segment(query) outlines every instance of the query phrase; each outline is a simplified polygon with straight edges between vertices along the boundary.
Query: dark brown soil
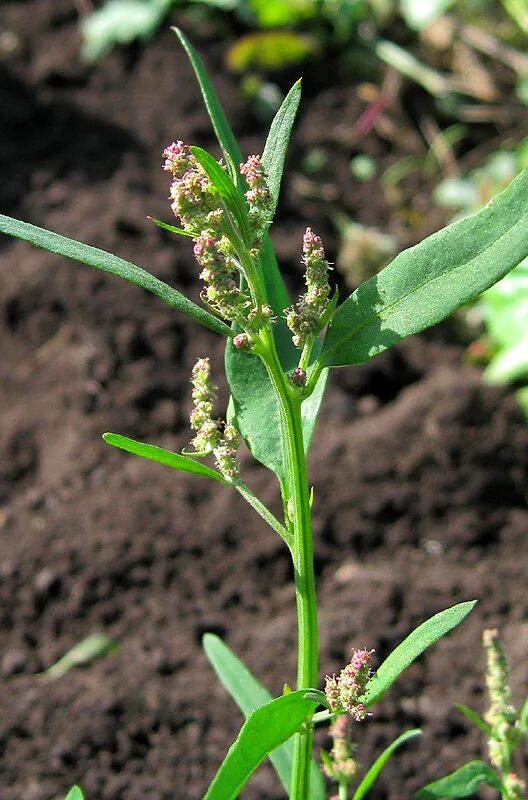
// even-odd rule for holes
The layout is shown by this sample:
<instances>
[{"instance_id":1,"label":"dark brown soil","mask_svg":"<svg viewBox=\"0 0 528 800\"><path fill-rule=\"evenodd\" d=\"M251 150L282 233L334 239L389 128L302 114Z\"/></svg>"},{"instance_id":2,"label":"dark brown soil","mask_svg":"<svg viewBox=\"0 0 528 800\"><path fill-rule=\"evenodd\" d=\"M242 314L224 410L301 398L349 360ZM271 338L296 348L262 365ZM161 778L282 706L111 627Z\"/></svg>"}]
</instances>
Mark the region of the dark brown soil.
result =
<instances>
[{"instance_id":1,"label":"dark brown soil","mask_svg":"<svg viewBox=\"0 0 528 800\"><path fill-rule=\"evenodd\" d=\"M189 374L196 356L211 355L220 377L223 343L137 289L2 238L0 300L1 367L0 402L0 661L2 688L0 723L0 793L2 800L56 800L74 781L82 784L88 800L199 800L240 724L240 716L213 676L199 645L204 631L218 632L276 695L295 674L295 616L287 551L236 494L110 450L99 436L108 429L178 450L188 444ZM425 735L393 759L372 796L378 800L410 798L417 787L483 752L482 740L452 708L455 701L483 709L481 631L499 625L510 658L515 699L527 694L528 430L510 394L483 386L477 371L461 366L462 349L441 331L407 342L359 369L335 371L317 431L309 469L315 486L315 545L320 607L321 675L341 668L353 646L375 647L379 661L418 623L446 606L477 597L481 602L466 623L410 669L357 734L363 765L404 729L421 725ZM70 0L4 3L0 20L18 39L17 49L0 64L0 122L1 210L115 252L146 267L196 298L200 287L186 246L147 224L146 214L168 219L166 175L160 170L160 150L175 137L212 147L211 133L188 62L168 31L147 48L116 52L93 70L79 64L76 15ZM292 285L300 281L298 246L305 223L321 229L332 253L336 240L325 217L320 225L317 204L296 192L295 178L304 147L330 140L328 110L351 115L353 91L307 82L305 101L289 165L289 181L276 230L277 247ZM262 139L237 98L236 83L222 71L223 42L196 31L192 36L203 54L246 153L261 147ZM35 677L84 636L103 630L120 643L119 653L49 684ZM380 194L339 185L345 209L366 222L388 225L388 210ZM275 479L243 455L244 477L266 503L277 505ZM272 770L264 765L242 795L249 800L282 797ZM364 149L387 161L393 160L374 133L365 138ZM350 148L335 146L335 176L346 174Z\"/></svg>"}]
</instances>

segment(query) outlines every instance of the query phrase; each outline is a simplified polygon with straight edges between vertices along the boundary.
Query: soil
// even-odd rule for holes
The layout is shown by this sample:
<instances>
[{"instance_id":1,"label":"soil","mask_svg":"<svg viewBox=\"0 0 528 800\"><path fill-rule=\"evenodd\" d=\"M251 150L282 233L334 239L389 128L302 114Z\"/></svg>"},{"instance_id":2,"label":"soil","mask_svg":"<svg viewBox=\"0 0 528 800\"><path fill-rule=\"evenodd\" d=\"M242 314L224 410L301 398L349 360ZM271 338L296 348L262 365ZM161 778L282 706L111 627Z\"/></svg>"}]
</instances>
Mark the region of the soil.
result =
<instances>
[{"instance_id":1,"label":"soil","mask_svg":"<svg viewBox=\"0 0 528 800\"><path fill-rule=\"evenodd\" d=\"M99 436L109 429L176 450L188 445L189 372L197 356L211 355L221 381L222 342L132 286L3 238L0 242L1 427L0 434L0 662L2 689L0 724L1 800L57 800L74 781L83 785L87 800L199 800L240 724L240 716L212 674L199 645L204 631L219 633L275 695L295 675L295 621L290 562L284 547L234 492L112 451ZM511 393L482 385L479 372L462 364L463 349L446 326L405 342L359 369L334 371L309 460L315 488L315 557L320 608L321 675L339 670L353 646L375 647L377 663L417 624L446 606L477 597L480 603L467 621L410 668L357 732L360 761L366 766L401 730L420 725L425 733L390 762L372 795L373 800L402 800L428 781L485 752L483 740L452 707L457 702L483 711L481 634L484 627L499 626L512 667L510 680L518 703L527 693L528 431ZM196 299L200 288L187 246L147 223L146 214L168 220L167 177L160 169L160 150L176 137L214 149L210 128L188 62L168 30L148 46L115 52L93 69L78 62L77 14L69 0L6 2L0 15L16 46L0 63L1 210L114 252L148 268ZM330 86L317 63L308 68L304 103L292 148L275 241L291 287L300 288L299 243L305 224L313 224L325 237L330 255L336 254L336 236L318 201L298 191L301 161L306 147L331 144L334 161L328 183L348 213L411 241L439 223L434 215L418 231L393 220L382 194L344 181L352 147L334 142L329 131L329 109L344 123L354 116L354 87ZM263 138L221 63L225 42L208 27L190 33L207 64L245 152L260 150ZM102 630L119 643L119 652L49 683L37 676L83 637ZM277 487L272 476L242 453L244 478L267 504L277 508ZM271 767L263 765L241 796L249 800L282 797ZM360 146L386 166L401 156L372 130ZM403 132L413 126L403 107L392 110ZM427 186L417 186L413 202L423 210Z\"/></svg>"}]
</instances>

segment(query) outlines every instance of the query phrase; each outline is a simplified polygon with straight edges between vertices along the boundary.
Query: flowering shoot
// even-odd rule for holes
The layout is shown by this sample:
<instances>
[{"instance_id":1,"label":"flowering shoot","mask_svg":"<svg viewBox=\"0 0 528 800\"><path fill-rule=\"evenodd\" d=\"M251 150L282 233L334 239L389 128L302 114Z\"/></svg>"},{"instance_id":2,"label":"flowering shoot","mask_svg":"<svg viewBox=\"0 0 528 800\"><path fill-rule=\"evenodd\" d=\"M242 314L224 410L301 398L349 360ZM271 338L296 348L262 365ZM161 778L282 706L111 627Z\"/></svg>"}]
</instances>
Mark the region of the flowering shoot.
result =
<instances>
[{"instance_id":1,"label":"flowering shoot","mask_svg":"<svg viewBox=\"0 0 528 800\"><path fill-rule=\"evenodd\" d=\"M325 692L331 711L337 714L350 714L357 722L365 719L368 715L363 704L360 700L365 691L366 685L372 674L372 650L361 649L352 651L351 661L342 669L338 677L334 676L326 678Z\"/></svg>"},{"instance_id":2,"label":"flowering shoot","mask_svg":"<svg viewBox=\"0 0 528 800\"><path fill-rule=\"evenodd\" d=\"M292 334L292 339L295 346L302 349L309 337L317 335L321 329L329 301L330 286L328 280L329 263L326 259L321 238L313 233L312 229L308 227L303 237L303 263L305 267L305 280L307 291L300 299L298 303L286 310L286 322Z\"/></svg>"}]
</instances>

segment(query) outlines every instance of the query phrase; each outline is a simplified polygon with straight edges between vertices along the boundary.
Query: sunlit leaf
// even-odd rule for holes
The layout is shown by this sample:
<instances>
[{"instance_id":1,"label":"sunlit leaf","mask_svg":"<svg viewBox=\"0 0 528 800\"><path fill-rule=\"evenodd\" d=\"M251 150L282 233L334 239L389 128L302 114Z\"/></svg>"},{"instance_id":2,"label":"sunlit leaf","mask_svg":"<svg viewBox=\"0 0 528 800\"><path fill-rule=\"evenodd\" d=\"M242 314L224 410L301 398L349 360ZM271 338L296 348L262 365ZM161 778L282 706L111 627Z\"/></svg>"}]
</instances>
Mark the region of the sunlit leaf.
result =
<instances>
[{"instance_id":1,"label":"sunlit leaf","mask_svg":"<svg viewBox=\"0 0 528 800\"><path fill-rule=\"evenodd\" d=\"M417 792L416 796L417 800L440 800L450 798L461 798L470 797L474 795L480 784L484 783L497 790L501 791L501 781L492 769L482 761L473 761L463 766L454 772L428 785Z\"/></svg>"},{"instance_id":2,"label":"sunlit leaf","mask_svg":"<svg viewBox=\"0 0 528 800\"><path fill-rule=\"evenodd\" d=\"M258 708L267 704L273 699L271 695L220 638L213 634L205 634L203 641L204 650L217 675L222 683L246 718ZM270 759L286 791L289 792L293 754L293 741L290 739L269 754ZM319 769L313 759L311 764L310 793L311 800L325 800L326 794L324 783Z\"/></svg>"},{"instance_id":3,"label":"sunlit leaf","mask_svg":"<svg viewBox=\"0 0 528 800\"><path fill-rule=\"evenodd\" d=\"M423 623L410 634L385 660L367 684L363 700L366 706L370 706L376 703L406 668L427 649L463 621L473 608L477 601L470 601L458 604L437 614Z\"/></svg>"},{"instance_id":4,"label":"sunlit leaf","mask_svg":"<svg viewBox=\"0 0 528 800\"><path fill-rule=\"evenodd\" d=\"M117 643L104 633L95 633L90 635L75 645L58 661L42 673L40 677L50 680L60 679L75 667L88 664L95 660L102 658L116 651L118 647Z\"/></svg>"},{"instance_id":5,"label":"sunlit leaf","mask_svg":"<svg viewBox=\"0 0 528 800\"><path fill-rule=\"evenodd\" d=\"M354 794L352 800L362 800L375 783L385 765L397 748L410 739L421 734L421 729L412 729L405 732L389 745L375 761L369 769L361 781Z\"/></svg>"},{"instance_id":6,"label":"sunlit leaf","mask_svg":"<svg viewBox=\"0 0 528 800\"><path fill-rule=\"evenodd\" d=\"M330 323L322 352L324 366L341 366L364 362L405 338L439 322L460 306L473 299L520 263L528 254L528 171L524 171L509 187L477 214L455 223L428 238L418 245L402 252L380 273L364 283L338 308Z\"/></svg>"},{"instance_id":7,"label":"sunlit leaf","mask_svg":"<svg viewBox=\"0 0 528 800\"><path fill-rule=\"evenodd\" d=\"M77 786L73 786L69 791L66 796L65 800L84 800L84 796L82 790Z\"/></svg>"},{"instance_id":8,"label":"sunlit leaf","mask_svg":"<svg viewBox=\"0 0 528 800\"><path fill-rule=\"evenodd\" d=\"M456 704L455 708L487 736L491 736L491 729L476 713L466 706L462 704Z\"/></svg>"},{"instance_id":9,"label":"sunlit leaf","mask_svg":"<svg viewBox=\"0 0 528 800\"><path fill-rule=\"evenodd\" d=\"M305 699L306 690L299 690L275 699L252 712L245 721L236 740L229 750L203 800L232 800L236 798L252 774L266 756L290 738L312 714L316 707L317 703Z\"/></svg>"},{"instance_id":10,"label":"sunlit leaf","mask_svg":"<svg viewBox=\"0 0 528 800\"><path fill-rule=\"evenodd\" d=\"M227 483L220 473L210 468L201 462L190 457L169 451L157 446L140 442L118 434L110 433L105 433L102 438L110 445L146 459L180 471L214 479L222 483Z\"/></svg>"},{"instance_id":11,"label":"sunlit leaf","mask_svg":"<svg viewBox=\"0 0 528 800\"><path fill-rule=\"evenodd\" d=\"M117 276L154 294L169 306L180 311L211 330L226 335L230 335L230 330L223 322L195 304L174 288L163 282L145 270L110 253L16 219L0 214L0 232L26 241L45 250L82 263L86 265Z\"/></svg>"},{"instance_id":12,"label":"sunlit leaf","mask_svg":"<svg viewBox=\"0 0 528 800\"><path fill-rule=\"evenodd\" d=\"M268 180L268 184L273 201L272 214L274 213L277 205L285 159L292 129L296 117L301 95L301 82L297 81L293 86L280 107L271 125L262 156L262 161Z\"/></svg>"}]
</instances>

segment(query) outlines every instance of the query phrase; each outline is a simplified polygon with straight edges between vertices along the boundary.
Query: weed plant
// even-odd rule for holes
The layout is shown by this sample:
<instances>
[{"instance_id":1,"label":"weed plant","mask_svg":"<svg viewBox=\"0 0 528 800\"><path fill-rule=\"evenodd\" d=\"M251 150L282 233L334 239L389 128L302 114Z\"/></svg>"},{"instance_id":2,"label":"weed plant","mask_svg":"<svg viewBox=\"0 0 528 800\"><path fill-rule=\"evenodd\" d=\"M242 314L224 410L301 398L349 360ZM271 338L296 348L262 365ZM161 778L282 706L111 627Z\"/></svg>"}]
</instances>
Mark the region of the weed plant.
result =
<instances>
[{"instance_id":1,"label":"weed plant","mask_svg":"<svg viewBox=\"0 0 528 800\"><path fill-rule=\"evenodd\" d=\"M464 601L424 621L374 670L372 649L355 649L339 674L327 678L324 692L320 689L318 633L311 516L316 497L307 480L306 456L331 369L364 363L403 339L437 323L502 278L528 254L528 172L523 173L481 212L448 227L397 256L386 268L363 284L340 304L329 283L329 266L321 238L308 226L302 244L306 291L294 304L288 297L268 233L277 205L287 146L301 96L300 81L293 86L273 120L262 156L252 155L244 160L212 86L195 51L181 33L176 31L193 65L224 158L219 162L203 149L175 141L164 150L164 166L171 184L172 207L179 221L178 227L155 220L157 225L191 240L204 284L201 307L147 271L109 253L9 217L0 216L0 231L134 283L226 340L225 368L231 396L224 420L216 418L213 366L206 356L198 360L192 375L191 450L179 454L111 432L103 435L107 443L138 456L222 485L227 492L238 491L282 540L293 562L297 615L297 685L274 699L218 636L205 635L204 649L219 677L247 718L208 789L204 800L230 800L238 795L263 758L269 757L290 800L325 800L328 788L313 755L313 726L329 722L334 741L332 752L323 755L324 772L336 784L339 800L364 798L395 748L420 731L406 731L392 743L363 776L359 776L351 739L354 730L401 674L423 651L459 624L475 605ZM254 458L276 475L282 501L282 514L279 520L244 483L237 460L238 441L243 440ZM83 796L76 786L68 800L78 800Z\"/></svg>"}]
</instances>

